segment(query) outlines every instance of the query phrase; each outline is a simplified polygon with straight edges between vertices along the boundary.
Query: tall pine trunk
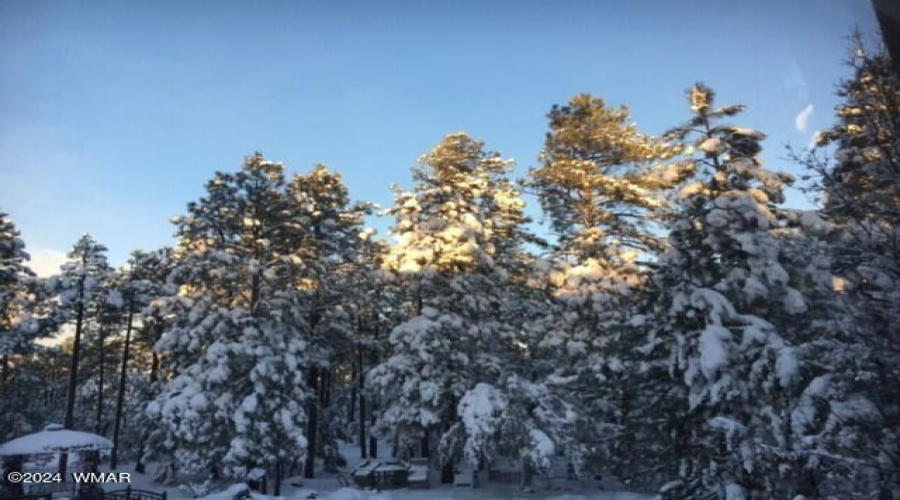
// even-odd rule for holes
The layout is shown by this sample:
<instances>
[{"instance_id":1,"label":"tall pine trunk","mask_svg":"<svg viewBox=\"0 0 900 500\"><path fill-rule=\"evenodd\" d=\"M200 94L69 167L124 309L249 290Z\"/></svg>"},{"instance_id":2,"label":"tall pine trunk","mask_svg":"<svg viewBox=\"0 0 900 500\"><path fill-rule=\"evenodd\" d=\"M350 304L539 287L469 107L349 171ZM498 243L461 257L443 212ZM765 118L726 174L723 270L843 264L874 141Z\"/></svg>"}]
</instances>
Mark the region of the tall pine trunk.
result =
<instances>
[{"instance_id":1,"label":"tall pine trunk","mask_svg":"<svg viewBox=\"0 0 900 500\"><path fill-rule=\"evenodd\" d=\"M9 378L10 368L9 357L5 354L0 360L0 387L5 388Z\"/></svg>"},{"instance_id":2,"label":"tall pine trunk","mask_svg":"<svg viewBox=\"0 0 900 500\"><path fill-rule=\"evenodd\" d=\"M79 355L84 318L84 293L85 281L82 276L79 284L78 305L76 315L75 335L73 341L72 355L69 375L69 379L64 427L71 430L74 426L74 414L75 394L77 387L77 376L79 361ZM68 453L61 453L59 460L58 469L62 476L65 477L67 466Z\"/></svg>"},{"instance_id":3,"label":"tall pine trunk","mask_svg":"<svg viewBox=\"0 0 900 500\"><path fill-rule=\"evenodd\" d=\"M105 337L106 333L104 328L99 328L98 333L98 347L99 363L98 386L96 409L95 433L102 435L103 433L102 423L103 411L103 397L105 377Z\"/></svg>"},{"instance_id":4,"label":"tall pine trunk","mask_svg":"<svg viewBox=\"0 0 900 500\"><path fill-rule=\"evenodd\" d=\"M355 382L350 385L350 397L348 402L349 406L347 414L347 426L351 426L357 417L356 413L357 409L358 394L356 382L358 379L359 375L357 371L357 365L354 353L351 357L351 380Z\"/></svg>"},{"instance_id":5,"label":"tall pine trunk","mask_svg":"<svg viewBox=\"0 0 900 500\"><path fill-rule=\"evenodd\" d=\"M317 449L318 419L318 367L312 367L309 372L307 382L308 388L312 394L308 408L308 419L306 431L307 445L307 453L304 468L304 477L310 479L314 478L315 464Z\"/></svg>"},{"instance_id":6,"label":"tall pine trunk","mask_svg":"<svg viewBox=\"0 0 900 500\"><path fill-rule=\"evenodd\" d=\"M145 466L144 458L146 443L150 435L150 429L148 428L143 430L138 446L138 454L135 466L135 471L139 473L145 473ZM149 379L149 386L152 391L158 379L159 359L157 352L152 349L151 354L152 358ZM158 341L162 333L162 327L158 324L155 328L156 332L155 340Z\"/></svg>"},{"instance_id":7,"label":"tall pine trunk","mask_svg":"<svg viewBox=\"0 0 900 500\"><path fill-rule=\"evenodd\" d=\"M304 467L304 477L310 479L314 478L315 472L315 463L318 445L317 441L318 429L318 406L319 400L318 367L312 366L309 370L307 377L307 388L310 392L310 399L309 399L306 431L307 445L307 452ZM317 290L309 318L309 322L310 332L314 333L320 320L320 313L318 309L320 305L321 298L318 290ZM317 224L314 229L317 240L320 236L320 229Z\"/></svg>"},{"instance_id":8,"label":"tall pine trunk","mask_svg":"<svg viewBox=\"0 0 900 500\"><path fill-rule=\"evenodd\" d=\"M430 433L426 430L423 436L420 441L420 453L421 457L426 458L430 458L431 455L430 450Z\"/></svg>"},{"instance_id":9,"label":"tall pine trunk","mask_svg":"<svg viewBox=\"0 0 900 500\"><path fill-rule=\"evenodd\" d=\"M374 398L367 399L367 408L369 415L369 419L370 425L368 454L370 458L378 458L378 444L377 437L372 434L371 429L374 428L377 420L376 412L378 400ZM371 358L371 366L377 366L380 360L378 358L377 352L370 352ZM377 331L375 331L376 335L376 342L377 340Z\"/></svg>"},{"instance_id":10,"label":"tall pine trunk","mask_svg":"<svg viewBox=\"0 0 900 500\"><path fill-rule=\"evenodd\" d=\"M442 465L441 479L442 483L451 484L455 481L455 465L452 459ZM452 427L457 419L455 414L452 410L446 417L445 415L444 431ZM450 408L457 409L458 403L455 398L451 398ZM426 430L426 439L429 434ZM439 459L443 459L443 457L439 457Z\"/></svg>"},{"instance_id":11,"label":"tall pine trunk","mask_svg":"<svg viewBox=\"0 0 900 500\"><path fill-rule=\"evenodd\" d=\"M283 472L283 463L280 459L275 465L274 470L275 476L274 481L273 490L273 494L276 498L281 495L281 487Z\"/></svg>"},{"instance_id":12,"label":"tall pine trunk","mask_svg":"<svg viewBox=\"0 0 900 500\"><path fill-rule=\"evenodd\" d=\"M370 433L368 450L369 458L378 458L378 442L376 437ZM373 413L370 417L370 423L374 426L376 419Z\"/></svg>"},{"instance_id":13,"label":"tall pine trunk","mask_svg":"<svg viewBox=\"0 0 900 500\"><path fill-rule=\"evenodd\" d=\"M127 319L126 336L124 345L120 372L120 376L115 416L113 442L113 448L111 453L110 466L114 470L117 466L117 461L120 444L119 440L120 436L120 429L123 410L124 400L127 378L127 368L133 322L133 298L129 303L129 310Z\"/></svg>"},{"instance_id":14,"label":"tall pine trunk","mask_svg":"<svg viewBox=\"0 0 900 500\"><path fill-rule=\"evenodd\" d=\"M357 351L357 373L358 377L357 381L358 385L357 392L359 400L359 431L360 457L364 459L367 458L366 434L367 428L366 399L364 394L363 357L361 346Z\"/></svg>"}]
</instances>

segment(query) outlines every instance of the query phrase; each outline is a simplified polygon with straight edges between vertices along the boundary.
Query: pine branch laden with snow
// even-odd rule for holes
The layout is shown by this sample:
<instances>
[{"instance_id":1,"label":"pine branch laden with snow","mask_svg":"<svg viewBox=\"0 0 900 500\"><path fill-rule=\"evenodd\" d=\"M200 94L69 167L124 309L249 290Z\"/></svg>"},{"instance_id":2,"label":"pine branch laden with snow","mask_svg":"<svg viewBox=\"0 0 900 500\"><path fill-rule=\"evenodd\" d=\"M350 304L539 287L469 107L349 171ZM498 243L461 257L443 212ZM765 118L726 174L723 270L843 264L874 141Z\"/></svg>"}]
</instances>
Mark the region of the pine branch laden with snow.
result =
<instances>
[{"instance_id":1,"label":"pine branch laden with snow","mask_svg":"<svg viewBox=\"0 0 900 500\"><path fill-rule=\"evenodd\" d=\"M634 491L658 491L661 500L872 499L900 490L900 371L897 319L900 315L900 82L884 52L870 52L856 39L849 80L840 83L836 125L816 136L818 145L795 157L811 169L809 189L821 196L821 208L795 211L782 207L792 176L766 169L761 159L763 132L727 123L740 117L744 106L718 106L713 91L699 83L689 90L690 119L660 138L640 132L626 109L585 94L552 108L538 166L518 183L510 178L515 163L464 132L449 134L418 160L410 190L395 187L388 239L363 226L375 205L353 202L340 174L321 165L287 178L285 166L254 154L236 172L216 173L182 216L175 218L177 247L133 253L124 268L110 268L105 247L86 234L76 242L56 277L35 278L22 237L5 212L0 217L0 441L40 429L49 419L107 435L112 422L116 464L137 458L136 472L155 460L157 481L173 484L177 472L279 487L286 466L303 462L303 476L335 472L348 461L340 453L355 438L362 458L371 458L386 439L400 458L426 452L446 477L458 466L484 471L513 459L522 467L522 488L529 491L535 472L555 480L563 467L581 478L612 477ZM193 497L267 500L243 483L210 495L209 481L182 486ZM524 191L536 196L552 234L549 242L529 233ZM362 498L357 490L341 489L333 496ZM58 346L38 341L58 334Z\"/></svg>"},{"instance_id":2,"label":"pine branch laden with snow","mask_svg":"<svg viewBox=\"0 0 900 500\"><path fill-rule=\"evenodd\" d=\"M175 321L155 347L171 358L177 376L168 383L147 411L160 421L162 436L156 440L162 454L174 456L181 470L210 472L214 467L229 477L254 480L261 478L272 464L304 455L307 443L303 431L307 419L303 404L309 396L303 372L310 365L309 352L310 329L305 296L312 292L302 287L305 269L302 250L307 221L302 218L286 192L283 167L257 155L249 158L241 171L235 174L218 174L207 186L207 196L188 206L189 216L176 219L179 234L178 265L172 276L183 292L168 302Z\"/></svg>"},{"instance_id":3,"label":"pine branch laden with snow","mask_svg":"<svg viewBox=\"0 0 900 500\"><path fill-rule=\"evenodd\" d=\"M17 354L23 354L40 332L39 324L36 319L28 317L29 302L28 297L30 283L35 283L34 272L26 265L30 258L19 232L6 213L0 212L0 354L4 359L4 365L7 357Z\"/></svg>"},{"instance_id":4,"label":"pine branch laden with snow","mask_svg":"<svg viewBox=\"0 0 900 500\"><path fill-rule=\"evenodd\" d=\"M894 402L900 398L897 387L900 338L895 325L900 312L900 181L900 81L884 48L869 51L860 33L854 33L848 63L852 76L839 84L836 126L818 134L816 148L794 158L806 166L813 180L812 190L821 197L823 219L818 239L828 243L829 270L835 274L831 286L841 297L840 305L847 313L848 319L843 326L847 335L832 341L843 347L844 353L817 345L817 351L829 353L824 362L839 368L829 380L828 390L813 397L805 394L806 410L797 413L802 428L822 428L818 441L825 450L822 462L836 464L837 473L847 476L849 471L865 471L880 478L873 482L862 472L854 472L855 479L840 486L846 495L874 493L872 482L881 490L898 490L898 475L874 471L900 471L900 438L894 425L884 425L897 420L900 410Z\"/></svg>"},{"instance_id":5,"label":"pine branch laden with snow","mask_svg":"<svg viewBox=\"0 0 900 500\"><path fill-rule=\"evenodd\" d=\"M4 411L0 411L0 442L37 430L37 426L46 415L46 410L38 399L33 397L34 391L44 384L38 363L46 354L37 341L54 334L66 317L51 303L50 293L46 290L44 280L37 278L28 265L30 258L18 229L6 213L0 212L0 400L4 401Z\"/></svg>"},{"instance_id":6,"label":"pine branch laden with snow","mask_svg":"<svg viewBox=\"0 0 900 500\"><path fill-rule=\"evenodd\" d=\"M694 117L684 126L673 131L668 137L684 141L691 173L677 192L678 213L670 224L670 250L662 256L655 282L659 293L648 351L667 361L668 374L681 382L688 414L674 431L681 434L673 452L693 464L688 470L717 480L706 483L708 488L731 481L728 491L774 491L774 480L783 481L786 491L797 491L805 464L789 458L796 450L792 440L802 438L785 429L780 421L796 400L802 369L797 344L808 340L799 329L802 316L810 309L810 300L803 292L803 271L790 267L780 232L784 216L777 205L784 201L783 186L793 180L789 176L765 170L758 156L763 133L718 122L741 112L741 106L716 108L712 91L699 84L689 92ZM678 450L679 442L691 444Z\"/></svg>"},{"instance_id":7,"label":"pine branch laden with snow","mask_svg":"<svg viewBox=\"0 0 900 500\"><path fill-rule=\"evenodd\" d=\"M542 166L531 170L527 185L535 190L558 238L550 259L537 273L551 297L550 307L545 306L540 319L531 326L537 363L543 365L539 371L555 392L576 403L585 420L578 427L581 442L602 443L591 450L613 469L628 462L630 454L617 453L611 449L619 440L615 438L634 409L623 402L634 394L627 386L629 348L637 342L637 331L630 323L645 302L649 269L644 263L665 246L655 229L670 206L662 194L688 174L689 170L669 160L680 150L680 145L638 132L626 108L611 108L601 99L581 94L564 106L554 107L549 115L550 127L541 157Z\"/></svg>"},{"instance_id":8,"label":"pine branch laden with snow","mask_svg":"<svg viewBox=\"0 0 900 500\"><path fill-rule=\"evenodd\" d=\"M478 465L490 460L500 448L533 463L532 467L545 467L546 442L535 437L551 435L562 443L562 433L540 432L534 425L535 417L522 409L503 414L501 427L482 411L481 398L493 393L489 400L499 405L515 396L504 381L525 368L531 342L524 333L530 313L529 266L521 245L529 239L521 226L527 221L519 194L505 178L512 162L483 149L483 144L462 133L449 135L423 158L414 173L417 184L414 192L398 192L394 208L389 211L397 218L393 231L397 241L389 250L383 266L407 296L413 316L395 327L389 337L391 356L369 374L368 381L386 403L378 426L399 433L401 440L440 437L442 461L451 463L464 458ZM515 426L535 431L512 431Z\"/></svg>"}]
</instances>

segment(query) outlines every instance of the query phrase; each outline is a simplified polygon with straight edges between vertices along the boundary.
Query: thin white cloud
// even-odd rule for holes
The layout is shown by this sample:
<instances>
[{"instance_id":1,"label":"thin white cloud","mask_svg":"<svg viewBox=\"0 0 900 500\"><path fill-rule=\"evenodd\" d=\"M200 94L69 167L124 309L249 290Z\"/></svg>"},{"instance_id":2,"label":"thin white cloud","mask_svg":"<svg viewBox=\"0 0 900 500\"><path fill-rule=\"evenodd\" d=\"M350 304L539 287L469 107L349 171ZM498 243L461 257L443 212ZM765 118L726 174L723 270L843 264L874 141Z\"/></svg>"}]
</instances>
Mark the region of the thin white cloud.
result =
<instances>
[{"instance_id":1,"label":"thin white cloud","mask_svg":"<svg viewBox=\"0 0 900 500\"><path fill-rule=\"evenodd\" d=\"M798 113L795 119L795 126L798 131L804 134L807 130L810 118L813 113L814 109L813 104L809 104Z\"/></svg>"},{"instance_id":2,"label":"thin white cloud","mask_svg":"<svg viewBox=\"0 0 900 500\"><path fill-rule=\"evenodd\" d=\"M66 253L52 249L32 248L27 250L31 257L28 263L29 267L40 277L47 277L59 273L60 265L66 261Z\"/></svg>"},{"instance_id":3,"label":"thin white cloud","mask_svg":"<svg viewBox=\"0 0 900 500\"><path fill-rule=\"evenodd\" d=\"M816 130L812 135L809 142L807 146L807 150L812 150L816 148L819 139L821 134L821 130Z\"/></svg>"}]
</instances>

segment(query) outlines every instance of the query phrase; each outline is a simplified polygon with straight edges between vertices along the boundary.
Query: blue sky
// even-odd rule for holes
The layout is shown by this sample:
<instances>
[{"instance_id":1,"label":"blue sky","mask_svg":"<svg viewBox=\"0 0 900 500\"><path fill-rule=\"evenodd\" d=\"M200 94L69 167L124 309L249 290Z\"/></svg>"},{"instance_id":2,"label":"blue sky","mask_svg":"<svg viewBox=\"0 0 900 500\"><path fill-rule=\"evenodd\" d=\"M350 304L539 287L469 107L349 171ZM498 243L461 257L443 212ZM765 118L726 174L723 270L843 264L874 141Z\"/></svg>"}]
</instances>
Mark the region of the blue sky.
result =
<instances>
[{"instance_id":1,"label":"blue sky","mask_svg":"<svg viewBox=\"0 0 900 500\"><path fill-rule=\"evenodd\" d=\"M196 199L215 170L237 169L243 157L258 150L300 172L320 161L343 173L354 198L390 204L389 184L409 185L409 167L444 134L464 129L517 161L520 175L536 163L550 106L586 91L629 107L644 132L659 133L687 117L684 90L699 79L716 89L721 103L745 103L750 110L736 122L768 133L766 158L770 166L796 169L783 160L785 145L805 146L814 132L831 124L835 83L844 75L845 37L854 25L870 33L875 24L869 0L715 1L466 1L372 2L184 1L180 2L3 0L0 7L0 208L11 213L35 259L35 265L45 271L85 231L109 246L112 262L121 265L130 251L172 243L170 217L183 213L186 202ZM805 204L803 195L792 193L791 205Z\"/></svg>"}]
</instances>

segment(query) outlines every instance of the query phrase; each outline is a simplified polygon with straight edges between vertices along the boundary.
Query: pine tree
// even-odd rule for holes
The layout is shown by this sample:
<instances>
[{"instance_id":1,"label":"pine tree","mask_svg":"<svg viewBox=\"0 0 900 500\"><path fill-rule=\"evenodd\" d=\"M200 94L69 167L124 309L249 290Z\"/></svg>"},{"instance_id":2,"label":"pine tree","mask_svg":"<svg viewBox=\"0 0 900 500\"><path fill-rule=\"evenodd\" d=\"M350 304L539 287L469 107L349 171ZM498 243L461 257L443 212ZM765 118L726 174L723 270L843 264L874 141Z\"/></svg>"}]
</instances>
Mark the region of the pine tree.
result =
<instances>
[{"instance_id":1,"label":"pine tree","mask_svg":"<svg viewBox=\"0 0 900 500\"><path fill-rule=\"evenodd\" d=\"M866 324L857 318L846 288L848 280L836 274L834 247L831 242L838 228L822 219L815 211L784 210L785 225L773 231L782 242L782 262L790 272L793 285L801 292L808 306L801 325L789 317L774 316L770 318L784 334L784 338L794 345L800 368L790 391L783 395L778 405L785 409L780 427L773 426L772 436L780 446L778 460L772 464L780 466L782 482L790 484L809 499L830 497L853 499L877 497L879 466L868 462L879 453L872 453L871 430L882 427L884 423L872 399L871 382L877 379L877 356L864 340Z\"/></svg>"},{"instance_id":2,"label":"pine tree","mask_svg":"<svg viewBox=\"0 0 900 500\"><path fill-rule=\"evenodd\" d=\"M415 192L396 191L394 208L389 211L397 221L392 231L397 239L385 259L385 268L409 298L411 317L392 330L389 339L392 354L369 374L369 380L385 404L378 427L394 431L404 454L417 447L427 456L433 451L436 437L443 436L440 459L444 466L443 481L450 481L453 462L459 458L456 435L466 430L458 425L461 401L481 383L500 384L511 359L521 354L515 342L519 331L510 311L510 271L499 267L517 259L523 239L511 237L522 232L523 204L505 176L513 164L495 152L485 151L482 143L462 133L448 135L422 159L413 173L416 184Z\"/></svg>"},{"instance_id":3,"label":"pine tree","mask_svg":"<svg viewBox=\"0 0 900 500\"><path fill-rule=\"evenodd\" d=\"M843 101L837 108L838 125L818 135L818 147L803 154L794 154L794 159L808 167L814 181L811 189L821 197L823 217L827 220L828 233L820 237L830 243L831 270L842 278L838 283L845 305L854 320L850 330L856 333L850 344L855 357L855 383L832 383L823 400L850 398L861 412L842 415L844 439L834 440L828 450L835 456L850 456L866 466L844 467L861 475L861 470L878 471L871 474L882 491L897 490L900 467L900 437L896 430L900 415L897 386L900 339L895 326L900 310L900 146L900 80L893 70L890 58L884 50L868 51L861 35L857 32L852 38L852 51L848 62L853 75L839 85L838 95ZM849 483L849 489L865 494L875 494L865 483L872 483L871 478L860 477ZM848 403L830 407L847 410Z\"/></svg>"},{"instance_id":4,"label":"pine tree","mask_svg":"<svg viewBox=\"0 0 900 500\"><path fill-rule=\"evenodd\" d=\"M125 409L125 398L128 391L129 375L129 367L135 326L140 320L142 310L154 300L165 295L164 282L160 282L158 271L165 254L165 250L157 252L134 251L126 267L118 271L114 279L114 286L120 299L118 305L124 320L125 335L123 343L113 426L113 448L110 458L110 466L113 470L117 467L121 449L120 433Z\"/></svg>"},{"instance_id":5,"label":"pine tree","mask_svg":"<svg viewBox=\"0 0 900 500\"><path fill-rule=\"evenodd\" d=\"M302 286L305 291L306 309L309 313L308 322L311 333L309 352L310 364L307 375L307 385L314 395L308 402L307 413L309 417L306 435L309 447L304 466L304 476L311 479L314 475L316 457L322 455L329 469L342 460L337 451L337 437L339 420L332 417L337 406L332 405L335 374L339 359L347 357L352 347L352 324L349 310L353 291L351 281L356 255L361 245L360 235L365 216L370 210L367 204L351 204L348 190L340 175L318 164L312 171L305 175L295 175L288 189L289 195L296 206L297 216L305 228L305 234L298 252L304 262Z\"/></svg>"},{"instance_id":6,"label":"pine tree","mask_svg":"<svg viewBox=\"0 0 900 500\"><path fill-rule=\"evenodd\" d=\"M585 94L574 97L566 106L554 106L549 115L550 127L541 156L542 166L531 170L529 186L535 190L558 238L561 253L582 260L586 258L616 259L622 251L634 250L650 252L660 249L661 243L650 227L664 203L659 193L660 189L678 182L684 173L677 169L662 169L654 164L671 157L679 150L660 139L639 132L625 107L612 108L601 99Z\"/></svg>"},{"instance_id":7,"label":"pine tree","mask_svg":"<svg viewBox=\"0 0 900 500\"><path fill-rule=\"evenodd\" d=\"M162 367L159 354L154 347L165 332L172 328L173 311L184 312L182 308L169 306L183 303L175 297L179 288L169 281L169 277L178 266L173 249L169 247L163 247L151 253L145 254L135 263L143 279L150 284L148 293L153 299L141 310L141 328L138 330L134 345L141 352L146 352L146 379L141 383L136 397L144 408L160 393ZM133 425L141 430L137 439L135 472L144 473L147 459L152 455L153 447L147 445L152 436L160 437L160 427L157 420L148 418L143 410L136 415Z\"/></svg>"},{"instance_id":8,"label":"pine tree","mask_svg":"<svg viewBox=\"0 0 900 500\"><path fill-rule=\"evenodd\" d=\"M671 437L671 448L657 456L676 469L682 483L676 488L666 488L667 495L685 498L725 497L736 498L778 491L779 475L786 474L779 450L786 444L775 439L785 416L787 393L796 386L799 369L797 351L784 337L786 322L794 322L810 308L807 300L798 289L783 257L782 244L773 231L780 226L777 204L784 202L783 185L793 180L787 175L765 171L758 156L763 133L718 122L742 112L743 106L714 107L714 92L701 84L690 89L692 120L670 133L672 138L685 141L688 157L676 165L690 175L677 194L680 211L670 224L670 250L662 256L655 282L659 292L647 351L679 384L672 388L681 402L664 424ZM788 482L786 494L796 485Z\"/></svg>"},{"instance_id":9,"label":"pine tree","mask_svg":"<svg viewBox=\"0 0 900 500\"><path fill-rule=\"evenodd\" d=\"M384 358L386 350L386 338L392 329L404 319L400 298L404 293L381 271L388 251L387 242L375 238L375 230L366 229L361 233L360 247L351 274L351 313L354 319L354 351L350 354L356 359L350 359L352 383L356 384L355 388L351 388L349 416L356 419L361 458L378 458L378 440L369 428L377 419L378 398L367 386L368 373Z\"/></svg>"},{"instance_id":10,"label":"pine tree","mask_svg":"<svg viewBox=\"0 0 900 500\"><path fill-rule=\"evenodd\" d=\"M0 212L0 387L5 389L7 382L11 377L11 362L10 358L14 353L22 350L22 344L27 344L29 339L21 337L22 330L13 328L18 325L21 312L23 293L27 282L33 278L34 274L26 263L30 258L18 231L6 213Z\"/></svg>"},{"instance_id":11,"label":"pine tree","mask_svg":"<svg viewBox=\"0 0 900 500\"><path fill-rule=\"evenodd\" d=\"M109 376L113 374L117 355L116 348L120 347L115 340L128 315L123 297L124 288L117 278L116 270L111 268L106 279L98 288L99 299L95 306L96 316L94 336L96 344L91 351L95 355L94 364L96 380L95 384L87 384L85 388L95 389L93 393L94 416L93 421L94 432L100 435L109 435L109 429L113 422L110 417L114 410L109 403L112 399L108 398L109 388ZM90 365L86 364L84 372L91 373ZM89 424L85 421L82 427L89 428ZM91 356L86 356L86 362Z\"/></svg>"},{"instance_id":12,"label":"pine tree","mask_svg":"<svg viewBox=\"0 0 900 500\"><path fill-rule=\"evenodd\" d=\"M283 165L267 161L259 154L248 157L239 173L217 173L206 186L206 196L188 205L188 216L175 218L179 240L179 264L172 277L183 293L170 301L175 323L157 344L175 375L147 410L161 423L160 451L174 457L180 469L255 481L263 479L267 470L280 462L304 455L307 445L303 432L307 417L303 406L310 395L303 373L309 368L310 313L303 305L303 255L299 253L307 229L286 192Z\"/></svg>"},{"instance_id":13,"label":"pine tree","mask_svg":"<svg viewBox=\"0 0 900 500\"><path fill-rule=\"evenodd\" d=\"M42 280L37 278L27 264L29 257L19 232L5 213L0 212L0 399L5 402L4 411L0 413L0 440L11 438L33 431L41 424L42 409L37 407L35 398L29 395L29 391L39 388L37 373L33 369L36 364L34 358L41 355L41 349L35 342L38 338L46 336L54 330L58 319L48 308Z\"/></svg>"},{"instance_id":14,"label":"pine tree","mask_svg":"<svg viewBox=\"0 0 900 500\"><path fill-rule=\"evenodd\" d=\"M89 235L85 233L74 245L72 249L67 255L67 262L62 265L60 274L52 278L48 283L48 288L57 294L59 311L70 322L74 322L74 335L70 367L64 426L67 430L74 428L76 414L75 409L76 395L78 390L79 368L83 336L88 322L96 319L99 305L106 299L104 288L109 277L111 270L106 258L107 248L97 242ZM60 460L60 471L65 472L67 456L63 454Z\"/></svg>"},{"instance_id":15,"label":"pine tree","mask_svg":"<svg viewBox=\"0 0 900 500\"><path fill-rule=\"evenodd\" d=\"M545 376L556 380L555 390L577 405L579 414L585 419L587 434L578 437L584 443L594 443L592 453L603 458L607 471L629 463L633 454L609 448L619 442L623 424L630 420L629 411L641 409L642 404L630 405L628 399L635 399L634 380L624 380L629 352L636 340L630 322L645 294L649 272L648 263L665 245L659 235L659 223L669 210L664 191L683 179L687 171L663 163L679 151L678 146L639 131L624 107L615 108L590 95L578 95L565 106L554 106L549 115L549 129L540 159L543 165L531 170L528 185L536 191L558 242L539 270L551 300L542 320L534 324L536 341L533 365L541 366Z\"/></svg>"}]
</instances>

